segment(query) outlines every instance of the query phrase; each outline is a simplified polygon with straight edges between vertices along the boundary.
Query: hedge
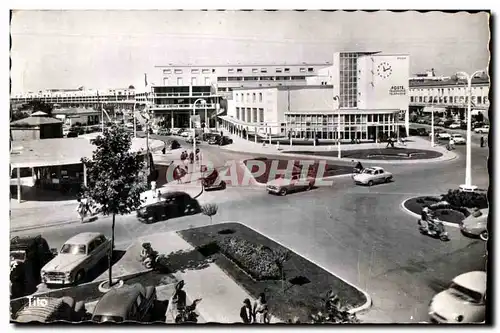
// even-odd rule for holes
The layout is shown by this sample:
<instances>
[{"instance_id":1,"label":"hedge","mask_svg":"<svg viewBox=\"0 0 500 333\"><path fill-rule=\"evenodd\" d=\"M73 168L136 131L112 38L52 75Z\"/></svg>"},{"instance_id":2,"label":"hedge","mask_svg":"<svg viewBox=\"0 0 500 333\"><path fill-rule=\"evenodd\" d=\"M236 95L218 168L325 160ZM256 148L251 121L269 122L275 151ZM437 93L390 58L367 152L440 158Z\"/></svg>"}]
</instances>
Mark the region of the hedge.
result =
<instances>
[{"instance_id":1,"label":"hedge","mask_svg":"<svg viewBox=\"0 0 500 333\"><path fill-rule=\"evenodd\" d=\"M488 202L487 197L485 193L475 192L466 192L459 190L448 190L448 193L442 196L442 200L446 201L452 206L457 207L476 208L483 209L488 207Z\"/></svg>"},{"instance_id":2,"label":"hedge","mask_svg":"<svg viewBox=\"0 0 500 333\"><path fill-rule=\"evenodd\" d=\"M249 275L256 280L272 280L280 279L281 275L280 269L276 263L277 257L276 253L270 249L261 245L256 245L248 241L235 236L229 236L220 241L219 242L219 247L222 253L231 260Z\"/></svg>"}]
</instances>

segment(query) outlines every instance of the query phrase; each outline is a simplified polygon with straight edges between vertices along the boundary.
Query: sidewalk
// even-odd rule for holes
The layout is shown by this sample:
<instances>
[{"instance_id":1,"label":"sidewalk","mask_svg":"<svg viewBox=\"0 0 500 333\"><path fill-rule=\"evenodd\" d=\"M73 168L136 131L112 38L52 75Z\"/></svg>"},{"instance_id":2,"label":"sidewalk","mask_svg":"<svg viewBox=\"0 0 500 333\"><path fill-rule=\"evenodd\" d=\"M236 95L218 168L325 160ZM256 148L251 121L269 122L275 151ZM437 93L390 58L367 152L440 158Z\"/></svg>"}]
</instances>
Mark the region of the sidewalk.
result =
<instances>
[{"instance_id":1,"label":"sidewalk","mask_svg":"<svg viewBox=\"0 0 500 333\"><path fill-rule=\"evenodd\" d=\"M240 323L239 310L244 299L248 298L253 302L253 298L228 276L216 265L212 263L207 268L199 269L187 269L184 271L175 272L174 277L179 281L184 279L185 285L184 289L191 300L202 298L202 300L197 307L197 309L206 322L231 323ZM162 254L168 255L173 252L184 251L191 251L195 249L175 232L168 232L159 234L141 237L137 239L136 245L132 245L122 259L116 264L113 270L120 271L115 273L118 275L124 271L129 272L131 269L115 269L115 267L126 267L121 262L127 256L126 260L129 261L135 256L139 256L132 253L127 257L128 251L132 252L138 246L143 242L147 242L151 243L152 248ZM273 318L272 322L277 322L277 318Z\"/></svg>"},{"instance_id":2,"label":"sidewalk","mask_svg":"<svg viewBox=\"0 0 500 333\"><path fill-rule=\"evenodd\" d=\"M328 151L337 151L337 145L333 143L327 145L323 143L317 146L312 145L294 145L292 140L292 146L288 145L280 145L279 147L275 144L269 145L267 142L264 147L262 143L256 143L252 141L248 141L236 135L232 135L226 132L224 133L233 139L233 144L227 146L223 146L222 149L232 151L243 152L262 155L278 155L283 154L287 156L306 158L307 157L336 161L351 161L351 158L341 158L330 156L321 156L301 154L291 154L286 152L291 151L299 152L303 151L311 151L315 152ZM405 145L397 144L394 145L401 148L412 149L432 150L444 154L440 157L432 159L410 160L360 160L361 162L374 163L407 164L424 163L445 161L453 159L457 157L455 153L447 150L444 146L437 145L431 148L429 141L419 137L410 137L405 143ZM341 151L369 149L384 149L388 143L362 143L360 144L341 144Z\"/></svg>"}]
</instances>

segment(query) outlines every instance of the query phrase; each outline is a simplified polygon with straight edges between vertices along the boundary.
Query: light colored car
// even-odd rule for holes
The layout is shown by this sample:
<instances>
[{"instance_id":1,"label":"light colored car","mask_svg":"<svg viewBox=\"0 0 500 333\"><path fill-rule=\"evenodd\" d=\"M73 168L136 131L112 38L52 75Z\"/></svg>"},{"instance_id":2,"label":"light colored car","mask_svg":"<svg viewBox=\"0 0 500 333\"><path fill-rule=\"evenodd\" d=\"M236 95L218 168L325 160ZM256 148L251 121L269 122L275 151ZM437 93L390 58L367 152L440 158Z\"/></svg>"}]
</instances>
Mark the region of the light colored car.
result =
<instances>
[{"instance_id":1,"label":"light colored car","mask_svg":"<svg viewBox=\"0 0 500 333\"><path fill-rule=\"evenodd\" d=\"M446 132L440 132L436 134L437 139L449 139L451 138L451 134Z\"/></svg>"},{"instance_id":2,"label":"light colored car","mask_svg":"<svg viewBox=\"0 0 500 333\"><path fill-rule=\"evenodd\" d=\"M480 271L474 271L462 274L454 278L449 288L436 295L432 300L429 307L429 315L432 322L456 324L459 323L480 323L485 321L486 304L486 272Z\"/></svg>"},{"instance_id":3,"label":"light colored car","mask_svg":"<svg viewBox=\"0 0 500 333\"><path fill-rule=\"evenodd\" d=\"M366 185L371 186L376 183L386 183L392 181L393 177L392 173L386 171L380 167L370 167L372 168L367 168L362 171L362 173L354 175L353 178L355 183L361 185Z\"/></svg>"},{"instance_id":4,"label":"light colored car","mask_svg":"<svg viewBox=\"0 0 500 333\"><path fill-rule=\"evenodd\" d=\"M181 138L182 137L186 137L186 138L190 136L191 135L190 132L186 131L182 131L184 132L180 133Z\"/></svg>"},{"instance_id":5,"label":"light colored car","mask_svg":"<svg viewBox=\"0 0 500 333\"><path fill-rule=\"evenodd\" d=\"M50 284L60 284L62 285L78 283L83 281L87 272L99 264L101 260L107 256L111 247L111 243L103 234L95 232L85 232L77 235L71 238L63 244L56 257L46 264L41 271L41 278L43 283Z\"/></svg>"},{"instance_id":6,"label":"light colored car","mask_svg":"<svg viewBox=\"0 0 500 333\"><path fill-rule=\"evenodd\" d=\"M134 124L130 122L129 122L125 124L125 127L129 129L133 129L134 128Z\"/></svg>"},{"instance_id":7,"label":"light colored car","mask_svg":"<svg viewBox=\"0 0 500 333\"><path fill-rule=\"evenodd\" d=\"M284 196L289 193L294 192L300 190L309 190L313 188L316 180L312 177L302 178L298 175L294 175L290 176L282 175L281 177L271 181L267 182L266 188L269 194L278 194Z\"/></svg>"},{"instance_id":8,"label":"light colored car","mask_svg":"<svg viewBox=\"0 0 500 333\"><path fill-rule=\"evenodd\" d=\"M453 123L449 125L449 128L452 129L458 129L462 126L461 125L460 123Z\"/></svg>"},{"instance_id":9,"label":"light colored car","mask_svg":"<svg viewBox=\"0 0 500 333\"><path fill-rule=\"evenodd\" d=\"M484 125L484 126L474 129L475 133L478 133L482 134L489 133L489 125Z\"/></svg>"},{"instance_id":10,"label":"light colored car","mask_svg":"<svg viewBox=\"0 0 500 333\"><path fill-rule=\"evenodd\" d=\"M473 237L477 237L479 236L482 240L487 241L488 239L487 223L489 210L488 208L477 211L479 212L472 214L463 220L460 224L460 228L462 233L466 236Z\"/></svg>"},{"instance_id":11,"label":"light colored car","mask_svg":"<svg viewBox=\"0 0 500 333\"><path fill-rule=\"evenodd\" d=\"M460 134L453 134L451 137L456 145L465 145L466 143L466 139Z\"/></svg>"}]
</instances>

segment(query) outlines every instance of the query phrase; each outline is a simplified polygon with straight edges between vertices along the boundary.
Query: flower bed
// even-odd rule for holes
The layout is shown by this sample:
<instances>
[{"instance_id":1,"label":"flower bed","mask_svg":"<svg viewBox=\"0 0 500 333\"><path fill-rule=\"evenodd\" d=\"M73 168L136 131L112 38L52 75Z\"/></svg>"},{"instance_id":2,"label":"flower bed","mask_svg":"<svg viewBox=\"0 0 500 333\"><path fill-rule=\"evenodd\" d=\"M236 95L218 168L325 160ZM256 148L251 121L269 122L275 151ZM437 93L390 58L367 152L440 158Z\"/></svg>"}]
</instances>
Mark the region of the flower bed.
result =
<instances>
[{"instance_id":1,"label":"flower bed","mask_svg":"<svg viewBox=\"0 0 500 333\"><path fill-rule=\"evenodd\" d=\"M463 219L470 215L469 210L463 207L458 207L454 206L447 202L442 201L438 198L434 197L416 197L408 200L404 203L405 208L414 213L420 215L423 207L428 206L433 211L435 216L442 221L459 224Z\"/></svg>"},{"instance_id":2,"label":"flower bed","mask_svg":"<svg viewBox=\"0 0 500 333\"><path fill-rule=\"evenodd\" d=\"M488 201L486 193L478 192L466 192L459 190L448 190L448 193L442 196L442 200L446 201L452 206L458 207L475 208L483 209L488 207Z\"/></svg>"}]
</instances>

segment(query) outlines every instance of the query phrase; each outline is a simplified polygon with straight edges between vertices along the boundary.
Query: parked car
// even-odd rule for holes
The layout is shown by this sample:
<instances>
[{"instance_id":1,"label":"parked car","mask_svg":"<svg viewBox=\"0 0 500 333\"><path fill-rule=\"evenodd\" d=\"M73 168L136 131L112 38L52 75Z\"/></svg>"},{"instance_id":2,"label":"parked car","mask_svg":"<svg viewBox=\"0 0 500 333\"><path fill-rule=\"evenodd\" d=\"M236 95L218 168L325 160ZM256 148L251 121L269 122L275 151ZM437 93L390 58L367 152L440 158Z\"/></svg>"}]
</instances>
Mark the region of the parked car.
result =
<instances>
[{"instance_id":1,"label":"parked car","mask_svg":"<svg viewBox=\"0 0 500 333\"><path fill-rule=\"evenodd\" d=\"M100 323L105 322L123 322L128 321L145 322L150 321L154 308L155 302L157 298L156 290L154 286L145 287L138 283L131 285L125 285L120 288L115 288L109 291L99 300L94 309L92 316L92 321Z\"/></svg>"},{"instance_id":2,"label":"parked car","mask_svg":"<svg viewBox=\"0 0 500 333\"><path fill-rule=\"evenodd\" d=\"M487 125L483 122L475 121L476 122L472 122L472 125L471 123L473 129L480 128L484 126L485 125Z\"/></svg>"},{"instance_id":3,"label":"parked car","mask_svg":"<svg viewBox=\"0 0 500 333\"><path fill-rule=\"evenodd\" d=\"M445 121L443 120L438 120L436 124L435 122L435 125L438 126L444 127L445 123Z\"/></svg>"},{"instance_id":4,"label":"parked car","mask_svg":"<svg viewBox=\"0 0 500 333\"><path fill-rule=\"evenodd\" d=\"M367 168L362 171L362 173L354 175L353 177L355 184L372 186L373 184L378 183L389 182L393 180L393 176L392 173L386 171L380 167L370 167L372 168Z\"/></svg>"},{"instance_id":5,"label":"parked car","mask_svg":"<svg viewBox=\"0 0 500 333\"><path fill-rule=\"evenodd\" d=\"M436 138L439 140L449 140L451 138L451 134L448 133L443 131L444 132L439 132L436 134Z\"/></svg>"},{"instance_id":6,"label":"parked car","mask_svg":"<svg viewBox=\"0 0 500 333\"><path fill-rule=\"evenodd\" d=\"M477 133L484 134L489 133L489 125L484 125L484 126L474 129L474 132Z\"/></svg>"},{"instance_id":7,"label":"parked car","mask_svg":"<svg viewBox=\"0 0 500 333\"><path fill-rule=\"evenodd\" d=\"M180 143L176 140L172 140L167 142L167 148L170 148L172 150L179 149L181 147Z\"/></svg>"},{"instance_id":8,"label":"parked car","mask_svg":"<svg viewBox=\"0 0 500 333\"><path fill-rule=\"evenodd\" d=\"M196 199L193 198L188 194L184 192L169 192L162 195L159 201L151 204L146 205L138 209L136 213L138 220L144 223L150 223L172 218L200 213L201 209L199 204Z\"/></svg>"},{"instance_id":9,"label":"parked car","mask_svg":"<svg viewBox=\"0 0 500 333\"><path fill-rule=\"evenodd\" d=\"M129 129L133 129L134 128L134 124L131 122L127 122L125 125L125 127Z\"/></svg>"},{"instance_id":10,"label":"parked car","mask_svg":"<svg viewBox=\"0 0 500 333\"><path fill-rule=\"evenodd\" d=\"M482 209L477 212L470 215L466 218L460 223L460 229L463 235L470 237L480 237L482 240L487 241L489 236L488 234L487 225L489 209L488 208Z\"/></svg>"},{"instance_id":11,"label":"parked car","mask_svg":"<svg viewBox=\"0 0 500 333\"><path fill-rule=\"evenodd\" d=\"M226 187L226 182L220 178L220 175L218 171L214 169L211 173L204 176L202 180L202 185L203 183L204 190L208 191L211 190L224 190Z\"/></svg>"},{"instance_id":12,"label":"parked car","mask_svg":"<svg viewBox=\"0 0 500 333\"><path fill-rule=\"evenodd\" d=\"M473 271L458 276L454 278L449 288L436 295L432 300L429 307L429 315L432 322L437 323L480 323L485 321L486 303L486 272L480 271Z\"/></svg>"},{"instance_id":13,"label":"parked car","mask_svg":"<svg viewBox=\"0 0 500 333\"><path fill-rule=\"evenodd\" d=\"M428 121L428 119L426 118L421 118L417 120L417 123L422 124L426 124Z\"/></svg>"},{"instance_id":14,"label":"parked car","mask_svg":"<svg viewBox=\"0 0 500 333\"><path fill-rule=\"evenodd\" d=\"M192 136L189 136L187 140L186 139L186 143L191 144L193 144L193 140L194 141ZM201 144L201 142L199 138L197 136L196 138L196 144Z\"/></svg>"},{"instance_id":15,"label":"parked car","mask_svg":"<svg viewBox=\"0 0 500 333\"><path fill-rule=\"evenodd\" d=\"M465 145L466 143L466 139L460 134L452 134L451 137L456 145Z\"/></svg>"},{"instance_id":16,"label":"parked car","mask_svg":"<svg viewBox=\"0 0 500 333\"><path fill-rule=\"evenodd\" d=\"M424 128L410 128L409 131L410 136L427 136L428 134L427 130Z\"/></svg>"},{"instance_id":17,"label":"parked car","mask_svg":"<svg viewBox=\"0 0 500 333\"><path fill-rule=\"evenodd\" d=\"M222 136L222 138L220 135L211 139L210 139L208 143L211 145L219 145L221 146L231 144L233 143L233 140L230 138L226 136Z\"/></svg>"},{"instance_id":18,"label":"parked car","mask_svg":"<svg viewBox=\"0 0 500 333\"><path fill-rule=\"evenodd\" d=\"M170 135L170 131L167 129L158 129L156 134L162 136L166 136Z\"/></svg>"},{"instance_id":19,"label":"parked car","mask_svg":"<svg viewBox=\"0 0 500 333\"><path fill-rule=\"evenodd\" d=\"M266 186L267 192L270 194L278 194L284 196L289 193L301 190L309 190L313 188L316 180L312 177L300 178L300 175L297 174L290 177L283 175L279 178L268 182Z\"/></svg>"},{"instance_id":20,"label":"parked car","mask_svg":"<svg viewBox=\"0 0 500 333\"><path fill-rule=\"evenodd\" d=\"M33 237L29 236L20 237L20 236L13 237L10 241L10 258L11 270L10 274L11 288L11 297L14 298L20 297L25 295L27 289L33 288L39 284L41 268L55 256L50 249L46 240L39 235Z\"/></svg>"},{"instance_id":21,"label":"parked car","mask_svg":"<svg viewBox=\"0 0 500 333\"><path fill-rule=\"evenodd\" d=\"M86 273L99 264L103 258L107 257L112 243L102 234L97 232L85 232L72 237L63 244L57 256L44 266L41 271L41 277L43 282L47 284L59 284L63 285L80 283L84 280Z\"/></svg>"},{"instance_id":22,"label":"parked car","mask_svg":"<svg viewBox=\"0 0 500 333\"><path fill-rule=\"evenodd\" d=\"M462 124L461 122L455 122L451 124L448 127L448 128L453 129L457 129L461 128Z\"/></svg>"},{"instance_id":23,"label":"parked car","mask_svg":"<svg viewBox=\"0 0 500 333\"><path fill-rule=\"evenodd\" d=\"M190 132L186 131L184 131L180 133L181 138L182 137L185 137L186 138L190 136Z\"/></svg>"},{"instance_id":24,"label":"parked car","mask_svg":"<svg viewBox=\"0 0 500 333\"><path fill-rule=\"evenodd\" d=\"M43 297L43 303L31 301L32 303L27 302L15 315L14 320L19 323L25 323L36 322L49 323L57 321L79 322L86 319L86 311L84 301L76 302L73 298L66 296L61 298Z\"/></svg>"}]
</instances>

